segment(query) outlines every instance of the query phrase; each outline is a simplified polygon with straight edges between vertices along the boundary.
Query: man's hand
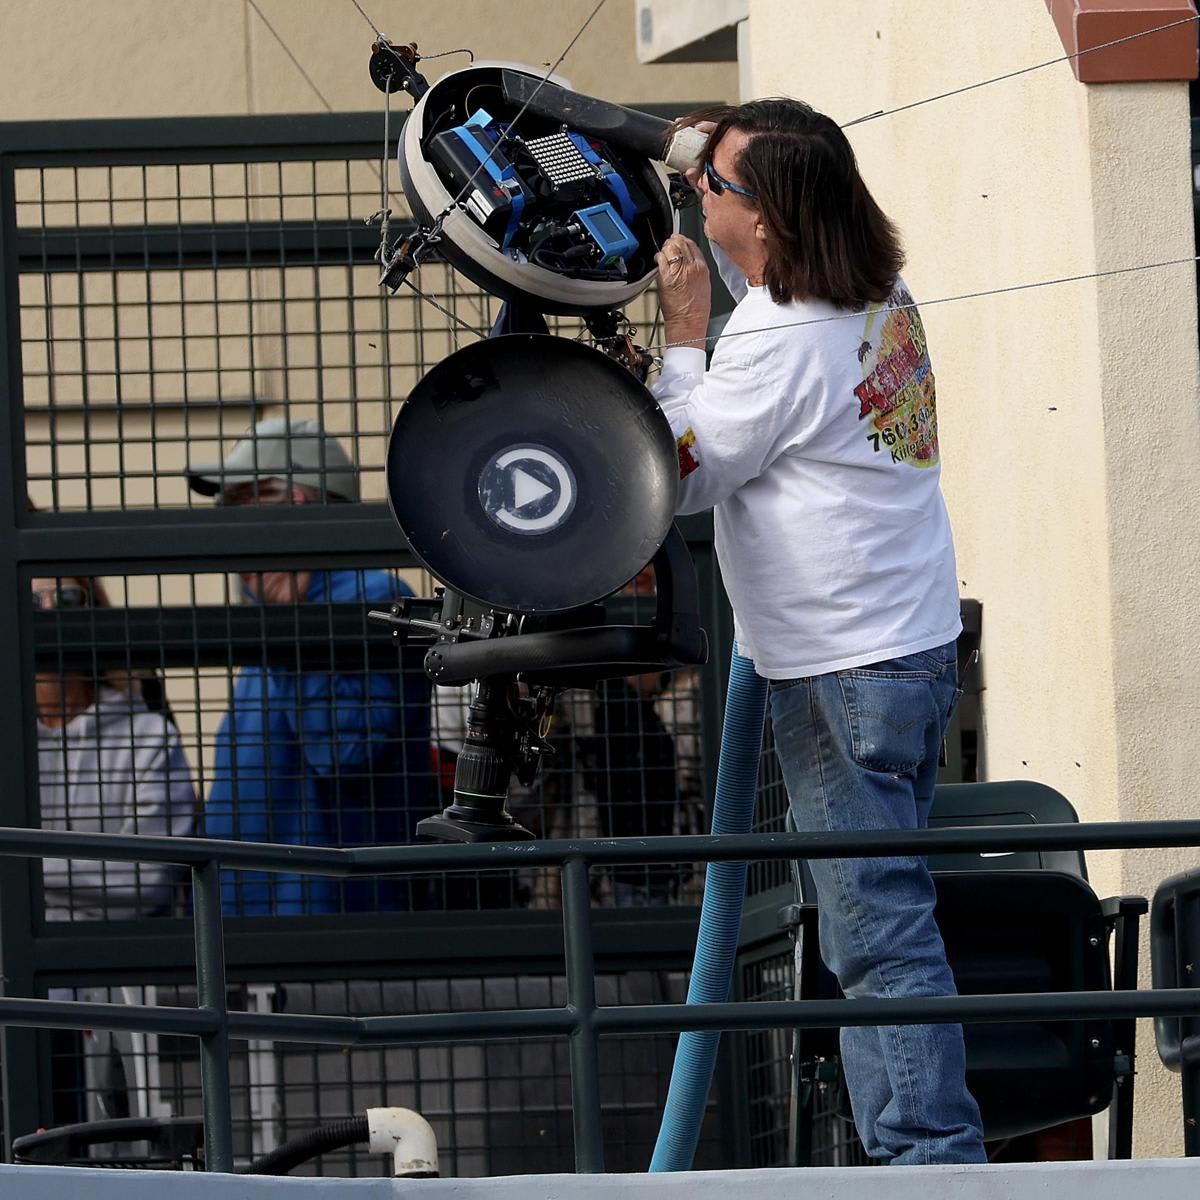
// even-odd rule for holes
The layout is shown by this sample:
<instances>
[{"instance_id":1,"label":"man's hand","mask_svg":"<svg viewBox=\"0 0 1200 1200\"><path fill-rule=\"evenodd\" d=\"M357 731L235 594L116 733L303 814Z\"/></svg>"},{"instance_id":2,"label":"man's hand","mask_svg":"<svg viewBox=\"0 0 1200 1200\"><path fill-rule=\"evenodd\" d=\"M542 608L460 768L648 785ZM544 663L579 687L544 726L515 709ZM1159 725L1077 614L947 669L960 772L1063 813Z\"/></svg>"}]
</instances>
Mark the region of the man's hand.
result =
<instances>
[{"instance_id":1,"label":"man's hand","mask_svg":"<svg viewBox=\"0 0 1200 1200\"><path fill-rule=\"evenodd\" d=\"M684 343L704 349L711 308L711 289L708 267L698 246L686 236L676 234L668 238L655 258L658 269L658 295L663 317L666 340L672 345Z\"/></svg>"},{"instance_id":2,"label":"man's hand","mask_svg":"<svg viewBox=\"0 0 1200 1200\"><path fill-rule=\"evenodd\" d=\"M687 181L696 192L700 194L699 180L703 171L702 167L697 166L688 169L684 174ZM698 121L693 127L699 132L710 136L716 127L715 121Z\"/></svg>"}]
</instances>

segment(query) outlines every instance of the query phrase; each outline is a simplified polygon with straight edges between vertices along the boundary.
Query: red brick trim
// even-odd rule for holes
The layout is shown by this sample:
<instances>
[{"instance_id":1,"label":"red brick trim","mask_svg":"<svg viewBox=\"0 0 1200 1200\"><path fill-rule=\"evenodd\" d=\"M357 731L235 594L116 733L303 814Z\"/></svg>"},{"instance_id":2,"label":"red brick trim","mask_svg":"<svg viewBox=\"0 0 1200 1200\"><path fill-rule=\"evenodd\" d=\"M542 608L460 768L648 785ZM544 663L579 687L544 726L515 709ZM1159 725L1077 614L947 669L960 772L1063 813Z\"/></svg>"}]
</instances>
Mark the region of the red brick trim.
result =
<instances>
[{"instance_id":1,"label":"red brick trim","mask_svg":"<svg viewBox=\"0 0 1200 1200\"><path fill-rule=\"evenodd\" d=\"M1078 80L1090 83L1159 80L1187 80L1197 78L1198 22L1191 22L1071 59L1071 65ZM1067 53L1072 54L1150 29L1198 15L1195 0L1045 0Z\"/></svg>"}]
</instances>

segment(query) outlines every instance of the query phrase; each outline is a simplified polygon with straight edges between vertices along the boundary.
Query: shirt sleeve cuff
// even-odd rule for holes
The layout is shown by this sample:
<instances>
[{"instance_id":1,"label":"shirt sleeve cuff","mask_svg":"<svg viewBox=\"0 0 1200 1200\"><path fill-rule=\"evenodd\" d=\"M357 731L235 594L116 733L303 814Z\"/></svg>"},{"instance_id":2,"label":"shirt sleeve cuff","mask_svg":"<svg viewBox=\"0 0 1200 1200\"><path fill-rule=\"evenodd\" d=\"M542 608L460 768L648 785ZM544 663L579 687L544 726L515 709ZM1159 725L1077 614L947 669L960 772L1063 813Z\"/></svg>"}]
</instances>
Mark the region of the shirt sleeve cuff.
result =
<instances>
[{"instance_id":1,"label":"shirt sleeve cuff","mask_svg":"<svg viewBox=\"0 0 1200 1200\"><path fill-rule=\"evenodd\" d=\"M689 376L703 376L706 369L706 356L703 350L688 346L667 348L664 352L660 378L675 378Z\"/></svg>"}]
</instances>

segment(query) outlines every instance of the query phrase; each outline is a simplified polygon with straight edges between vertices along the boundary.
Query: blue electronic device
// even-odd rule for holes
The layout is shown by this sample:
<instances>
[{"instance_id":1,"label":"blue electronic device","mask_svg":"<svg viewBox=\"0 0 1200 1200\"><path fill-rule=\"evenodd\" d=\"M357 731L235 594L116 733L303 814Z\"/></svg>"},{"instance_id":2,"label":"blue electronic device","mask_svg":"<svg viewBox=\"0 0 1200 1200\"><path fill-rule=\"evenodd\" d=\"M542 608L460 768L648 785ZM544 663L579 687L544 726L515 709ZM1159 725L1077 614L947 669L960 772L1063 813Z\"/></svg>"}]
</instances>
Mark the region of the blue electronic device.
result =
<instances>
[{"instance_id":1,"label":"blue electronic device","mask_svg":"<svg viewBox=\"0 0 1200 1200\"><path fill-rule=\"evenodd\" d=\"M432 145L434 159L462 191L466 208L491 235L506 249L519 228L527 193L514 167L499 146L507 130L480 108L463 125L452 128L435 138Z\"/></svg>"},{"instance_id":2,"label":"blue electronic device","mask_svg":"<svg viewBox=\"0 0 1200 1200\"><path fill-rule=\"evenodd\" d=\"M639 244L637 239L611 203L605 202L586 208L578 210L572 215L583 227L601 252L599 266L608 267L620 263L624 265L626 258L637 251Z\"/></svg>"},{"instance_id":3,"label":"blue electronic device","mask_svg":"<svg viewBox=\"0 0 1200 1200\"><path fill-rule=\"evenodd\" d=\"M455 205L476 222L508 260L575 278L618 281L645 274L654 252L642 245L651 204L636 176L604 142L583 136L565 125L529 137L518 132L513 125L476 106L467 119L429 137L426 151Z\"/></svg>"}]
</instances>

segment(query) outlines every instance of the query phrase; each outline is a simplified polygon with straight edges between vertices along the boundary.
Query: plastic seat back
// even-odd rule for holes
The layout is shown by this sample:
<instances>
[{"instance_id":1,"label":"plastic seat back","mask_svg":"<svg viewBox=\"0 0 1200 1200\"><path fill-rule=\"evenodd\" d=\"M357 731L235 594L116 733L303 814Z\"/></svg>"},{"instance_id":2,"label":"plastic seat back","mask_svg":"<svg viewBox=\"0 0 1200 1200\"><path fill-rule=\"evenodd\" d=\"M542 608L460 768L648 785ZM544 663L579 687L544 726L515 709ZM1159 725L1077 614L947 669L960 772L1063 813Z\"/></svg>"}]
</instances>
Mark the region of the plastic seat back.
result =
<instances>
[{"instance_id":1,"label":"plastic seat back","mask_svg":"<svg viewBox=\"0 0 1200 1200\"><path fill-rule=\"evenodd\" d=\"M1019 780L945 785L936 788L929 823L930 828L1071 823L1078 823L1078 815L1068 800L1055 789L1037 782ZM1037 851L952 853L930 856L929 866L932 871L1011 870L1052 870L1088 879L1082 851L1070 850Z\"/></svg>"},{"instance_id":2,"label":"plastic seat back","mask_svg":"<svg viewBox=\"0 0 1200 1200\"><path fill-rule=\"evenodd\" d=\"M1006 994L1111 990L1112 985L1102 904L1085 880L1072 872L987 869L935 873L937 917L958 989L963 995ZM1018 1136L1102 1111L1111 1101L1113 1086L1114 1032L1110 1020L970 1023L964 1026L969 1086L979 1105L988 1139Z\"/></svg>"}]
</instances>

